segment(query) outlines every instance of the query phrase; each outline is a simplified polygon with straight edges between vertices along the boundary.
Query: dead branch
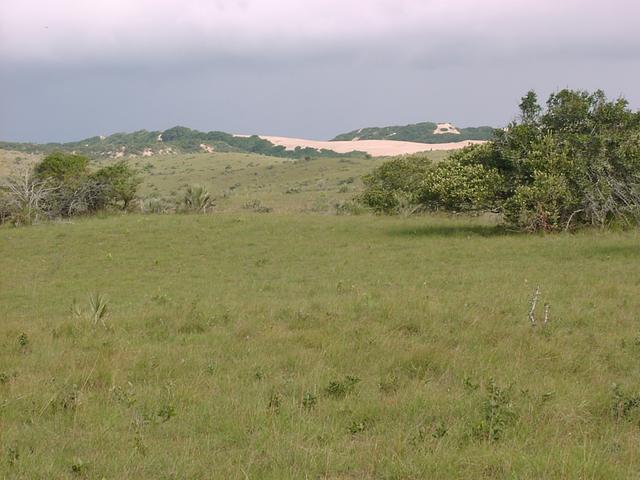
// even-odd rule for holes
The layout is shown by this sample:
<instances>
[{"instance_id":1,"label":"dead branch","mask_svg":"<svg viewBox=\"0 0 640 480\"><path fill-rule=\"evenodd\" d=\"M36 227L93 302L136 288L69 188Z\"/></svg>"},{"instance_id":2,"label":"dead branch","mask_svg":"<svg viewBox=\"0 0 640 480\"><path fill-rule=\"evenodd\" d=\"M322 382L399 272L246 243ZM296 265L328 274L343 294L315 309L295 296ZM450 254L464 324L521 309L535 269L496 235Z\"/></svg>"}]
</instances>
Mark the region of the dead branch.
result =
<instances>
[{"instance_id":1,"label":"dead branch","mask_svg":"<svg viewBox=\"0 0 640 480\"><path fill-rule=\"evenodd\" d=\"M536 324L535 315L535 311L540 294L540 290L539 286L537 286L531 301L531 307L529 313L529 319L532 325L535 326Z\"/></svg>"},{"instance_id":2,"label":"dead branch","mask_svg":"<svg viewBox=\"0 0 640 480\"><path fill-rule=\"evenodd\" d=\"M544 324L547 324L549 320L550 303L545 303L544 306Z\"/></svg>"}]
</instances>

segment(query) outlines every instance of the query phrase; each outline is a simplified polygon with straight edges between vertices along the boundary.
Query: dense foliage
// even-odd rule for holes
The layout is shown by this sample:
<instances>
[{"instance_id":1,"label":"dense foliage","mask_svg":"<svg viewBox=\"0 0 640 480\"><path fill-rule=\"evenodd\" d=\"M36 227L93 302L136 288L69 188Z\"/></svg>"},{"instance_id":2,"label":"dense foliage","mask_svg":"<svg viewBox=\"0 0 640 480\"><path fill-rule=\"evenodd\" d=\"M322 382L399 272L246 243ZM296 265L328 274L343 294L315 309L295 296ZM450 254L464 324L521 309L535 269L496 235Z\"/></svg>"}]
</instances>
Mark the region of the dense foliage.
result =
<instances>
[{"instance_id":1,"label":"dense foliage","mask_svg":"<svg viewBox=\"0 0 640 480\"><path fill-rule=\"evenodd\" d=\"M395 213L405 200L416 203L420 184L432 166L431 160L423 156L396 157L381 165L370 174L363 177L363 181L366 187L361 197L362 202L380 212L387 213Z\"/></svg>"},{"instance_id":2,"label":"dense foliage","mask_svg":"<svg viewBox=\"0 0 640 480\"><path fill-rule=\"evenodd\" d=\"M376 127L372 127L356 130L336 136L332 141L350 141L355 139L368 140L387 140L408 141L426 143L441 143L456 142L470 140L488 140L492 138L494 128L488 126L464 128L458 129L459 133L448 132L442 133L433 133L439 125L430 121L402 126Z\"/></svg>"},{"instance_id":3,"label":"dense foliage","mask_svg":"<svg viewBox=\"0 0 640 480\"><path fill-rule=\"evenodd\" d=\"M55 152L46 157L31 170L26 169L10 178L5 186L0 191L0 221L10 221L16 224L30 224L42 218L68 217L80 214L92 213L112 207L119 209L126 210L136 195L140 181L135 170L122 160L93 172L89 170L89 161L85 156Z\"/></svg>"},{"instance_id":4,"label":"dense foliage","mask_svg":"<svg viewBox=\"0 0 640 480\"><path fill-rule=\"evenodd\" d=\"M409 196L424 209L460 212L475 212L492 211L501 214L508 225L522 231L556 231L582 225L609 225L613 223L636 225L640 222L640 112L631 112L625 99L608 100L602 91L590 92L563 90L551 95L544 110L539 104L535 92L530 92L522 99L519 118L502 131L496 130L493 141L453 153L445 162L425 168L419 160L406 159L394 160L380 167L364 179L366 188L361 200L377 212L393 212L394 204L387 200L400 194ZM399 185L397 178L409 178L406 184ZM416 169L422 171L416 177Z\"/></svg>"}]
</instances>

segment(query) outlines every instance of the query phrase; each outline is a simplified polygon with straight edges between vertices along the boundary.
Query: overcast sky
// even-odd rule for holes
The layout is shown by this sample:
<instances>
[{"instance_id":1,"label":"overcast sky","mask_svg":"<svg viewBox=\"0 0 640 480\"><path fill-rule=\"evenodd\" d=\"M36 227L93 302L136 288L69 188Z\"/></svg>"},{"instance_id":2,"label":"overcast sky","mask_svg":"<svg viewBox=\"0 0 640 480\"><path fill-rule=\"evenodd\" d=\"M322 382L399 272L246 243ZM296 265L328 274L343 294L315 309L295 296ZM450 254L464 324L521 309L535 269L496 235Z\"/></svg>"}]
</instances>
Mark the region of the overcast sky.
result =
<instances>
[{"instance_id":1,"label":"overcast sky","mask_svg":"<svg viewBox=\"0 0 640 480\"><path fill-rule=\"evenodd\" d=\"M123 131L166 129L177 124L204 130L281 135L323 139L354 128L429 121L450 121L459 126L504 125L514 117L519 99L531 87L543 97L560 88L603 89L610 97L625 96L634 109L640 108L640 0L322 0L0 0L0 139L19 141L66 141Z\"/></svg>"}]
</instances>

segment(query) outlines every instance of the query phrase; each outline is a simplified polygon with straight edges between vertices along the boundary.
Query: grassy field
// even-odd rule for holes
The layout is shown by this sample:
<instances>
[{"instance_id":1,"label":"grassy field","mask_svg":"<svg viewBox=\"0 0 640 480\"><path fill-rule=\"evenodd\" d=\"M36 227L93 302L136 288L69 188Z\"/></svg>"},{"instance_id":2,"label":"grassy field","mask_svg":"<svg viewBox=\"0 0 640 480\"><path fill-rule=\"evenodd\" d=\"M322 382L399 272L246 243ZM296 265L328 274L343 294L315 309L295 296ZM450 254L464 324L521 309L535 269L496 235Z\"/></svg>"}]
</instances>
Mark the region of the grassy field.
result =
<instances>
[{"instance_id":1,"label":"grassy field","mask_svg":"<svg viewBox=\"0 0 640 480\"><path fill-rule=\"evenodd\" d=\"M506 235L485 221L465 219L234 213L210 215L133 215L88 219L24 228L0 228L0 478L210 478L249 479L594 478L639 478L640 464L640 235L636 232L540 236ZM106 327L86 318L92 291L107 295ZM536 328L527 319L531 297L537 285L541 290ZM550 323L541 325L543 303L550 304ZM146 187L166 188L158 174ZM256 167L243 166L247 186ZM325 172L326 179L342 178L348 172ZM278 164L267 172L279 174Z\"/></svg>"},{"instance_id":2,"label":"grassy field","mask_svg":"<svg viewBox=\"0 0 640 480\"><path fill-rule=\"evenodd\" d=\"M17 152L0 149L0 181L5 177L18 171L22 168L29 167L35 164L41 157L40 155Z\"/></svg>"},{"instance_id":3,"label":"grassy field","mask_svg":"<svg viewBox=\"0 0 640 480\"><path fill-rule=\"evenodd\" d=\"M140 191L142 197L158 197L170 205L179 201L187 186L193 184L200 184L206 187L214 198L217 211L234 211L253 210L257 206L271 210L276 213L312 212L331 212L336 204L351 199L361 188L361 177L383 162L385 158L321 158L297 161L260 155L237 153L158 155L151 157L133 157L128 160L140 173L143 180ZM0 150L0 179L25 165L30 165L38 160L39 156ZM429 152L429 157L437 161L445 157L448 152ZM115 160L110 159L92 161L93 168Z\"/></svg>"}]
</instances>

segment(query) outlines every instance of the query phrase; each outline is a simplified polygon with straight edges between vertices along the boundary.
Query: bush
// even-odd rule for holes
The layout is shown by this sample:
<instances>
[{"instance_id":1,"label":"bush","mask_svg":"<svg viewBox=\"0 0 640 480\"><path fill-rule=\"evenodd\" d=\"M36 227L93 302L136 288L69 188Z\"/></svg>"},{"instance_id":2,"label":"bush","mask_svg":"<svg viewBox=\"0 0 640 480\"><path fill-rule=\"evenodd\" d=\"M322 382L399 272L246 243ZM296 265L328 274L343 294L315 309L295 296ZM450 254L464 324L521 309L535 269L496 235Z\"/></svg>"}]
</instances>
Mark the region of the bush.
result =
<instances>
[{"instance_id":1,"label":"bush","mask_svg":"<svg viewBox=\"0 0 640 480\"><path fill-rule=\"evenodd\" d=\"M188 187L184 195L182 205L185 212L206 213L213 205L209 192L203 187L199 185L193 185Z\"/></svg>"},{"instance_id":2,"label":"bush","mask_svg":"<svg viewBox=\"0 0 640 480\"><path fill-rule=\"evenodd\" d=\"M429 209L434 210L442 209L452 211L463 211L468 212L486 209L492 209L495 205L495 199L498 193L502 188L502 179L499 173L494 169L477 164L464 164L454 160L450 160L439 164L429 170L417 189L417 201Z\"/></svg>"},{"instance_id":3,"label":"bush","mask_svg":"<svg viewBox=\"0 0 640 480\"><path fill-rule=\"evenodd\" d=\"M375 212L380 213L396 213L399 206L399 194L409 197L409 201L413 203L421 183L432 165L431 161L427 157L421 156L408 156L393 159L376 168L372 173L363 177L365 189L359 200Z\"/></svg>"},{"instance_id":4,"label":"bush","mask_svg":"<svg viewBox=\"0 0 640 480\"><path fill-rule=\"evenodd\" d=\"M34 177L32 173L28 169L24 169L23 171L9 178L5 186L0 189L0 219L3 221L10 221L15 225L29 225L37 221L42 217L47 215L45 207L47 201L57 187L47 180L42 180Z\"/></svg>"},{"instance_id":5,"label":"bush","mask_svg":"<svg viewBox=\"0 0 640 480\"><path fill-rule=\"evenodd\" d=\"M34 176L39 179L52 179L62 183L75 182L87 176L88 174L88 158L80 155L70 154L63 152L53 152L45 157L41 162L37 164L34 170Z\"/></svg>"},{"instance_id":6,"label":"bush","mask_svg":"<svg viewBox=\"0 0 640 480\"><path fill-rule=\"evenodd\" d=\"M8 193L0 189L0 225L10 220L12 213L10 207L10 198Z\"/></svg>"},{"instance_id":7,"label":"bush","mask_svg":"<svg viewBox=\"0 0 640 480\"><path fill-rule=\"evenodd\" d=\"M126 209L135 197L140 181L135 172L123 161L91 173L88 168L88 158L81 156L56 152L47 156L31 170L26 170L10 178L0 193L0 221L12 221L15 225L35 223L41 218L67 217L99 211L111 206L120 206Z\"/></svg>"},{"instance_id":8,"label":"bush","mask_svg":"<svg viewBox=\"0 0 640 480\"><path fill-rule=\"evenodd\" d=\"M557 231L584 225L606 226L615 223L637 226L640 222L640 112L630 112L624 99L608 101L602 91L590 92L563 90L550 96L545 110L539 105L535 92L529 92L520 103L521 116L504 130L496 130L493 140L483 145L470 147L454 153L445 161L436 165L410 159L396 159L385 163L364 179L365 191L360 197L362 202L378 211L397 213L398 198L408 199L423 209L458 212L491 211L502 214L504 221L513 228L522 231Z\"/></svg>"},{"instance_id":9,"label":"bush","mask_svg":"<svg viewBox=\"0 0 640 480\"><path fill-rule=\"evenodd\" d=\"M113 205L121 205L122 209L126 210L129 206L131 201L135 199L138 187L141 181L134 169L130 167L126 161L119 161L112 165L104 167L90 176L92 180L102 187L102 193L104 196L104 202Z\"/></svg>"}]
</instances>

